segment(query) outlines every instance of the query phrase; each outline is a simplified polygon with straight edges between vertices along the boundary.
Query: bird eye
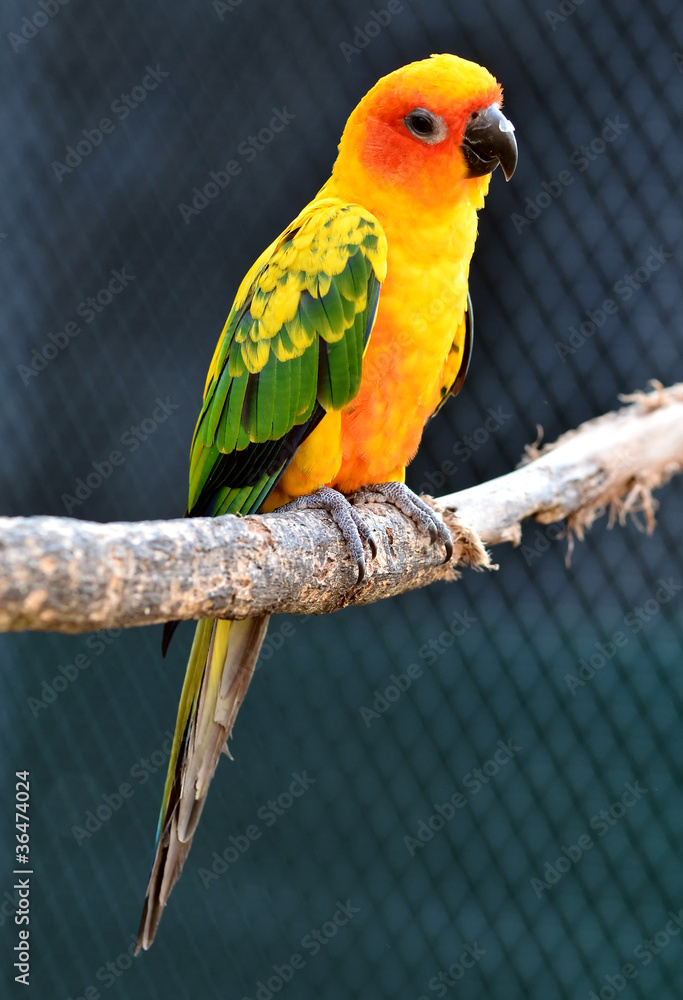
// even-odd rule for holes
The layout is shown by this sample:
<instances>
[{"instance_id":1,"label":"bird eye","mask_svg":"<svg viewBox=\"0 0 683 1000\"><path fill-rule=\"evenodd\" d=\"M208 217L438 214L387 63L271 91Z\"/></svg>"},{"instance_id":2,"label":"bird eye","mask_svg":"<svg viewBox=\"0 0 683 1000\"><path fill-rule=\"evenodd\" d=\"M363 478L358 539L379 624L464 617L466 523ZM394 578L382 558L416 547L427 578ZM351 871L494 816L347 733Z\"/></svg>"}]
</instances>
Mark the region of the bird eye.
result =
<instances>
[{"instance_id":1,"label":"bird eye","mask_svg":"<svg viewBox=\"0 0 683 1000\"><path fill-rule=\"evenodd\" d=\"M442 118L435 115L427 109L417 108L407 114L403 120L405 127L415 137L428 144L434 144L440 142L446 137L447 131L446 125Z\"/></svg>"},{"instance_id":2,"label":"bird eye","mask_svg":"<svg viewBox=\"0 0 683 1000\"><path fill-rule=\"evenodd\" d=\"M414 112L406 117L405 122L410 131L419 137L425 137L433 134L435 127L435 123L431 115L426 113Z\"/></svg>"}]
</instances>

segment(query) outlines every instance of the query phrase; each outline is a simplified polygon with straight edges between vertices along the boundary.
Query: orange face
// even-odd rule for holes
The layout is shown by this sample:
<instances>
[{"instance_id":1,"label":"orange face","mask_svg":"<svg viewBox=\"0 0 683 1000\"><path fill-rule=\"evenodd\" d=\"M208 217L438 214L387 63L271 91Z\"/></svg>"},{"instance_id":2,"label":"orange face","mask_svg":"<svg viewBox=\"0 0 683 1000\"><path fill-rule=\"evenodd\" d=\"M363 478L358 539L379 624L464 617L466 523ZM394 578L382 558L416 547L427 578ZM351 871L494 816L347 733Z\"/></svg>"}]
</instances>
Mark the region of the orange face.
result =
<instances>
[{"instance_id":1,"label":"orange face","mask_svg":"<svg viewBox=\"0 0 683 1000\"><path fill-rule=\"evenodd\" d=\"M489 174L501 162L507 178L511 175L517 157L513 127L501 113L502 90L495 78L483 67L452 55L439 55L407 66L381 79L360 103L350 118L339 150L342 156L345 142L352 143L365 171L385 186L391 186L421 200L434 201L435 197L453 197L453 188L461 182Z\"/></svg>"}]
</instances>

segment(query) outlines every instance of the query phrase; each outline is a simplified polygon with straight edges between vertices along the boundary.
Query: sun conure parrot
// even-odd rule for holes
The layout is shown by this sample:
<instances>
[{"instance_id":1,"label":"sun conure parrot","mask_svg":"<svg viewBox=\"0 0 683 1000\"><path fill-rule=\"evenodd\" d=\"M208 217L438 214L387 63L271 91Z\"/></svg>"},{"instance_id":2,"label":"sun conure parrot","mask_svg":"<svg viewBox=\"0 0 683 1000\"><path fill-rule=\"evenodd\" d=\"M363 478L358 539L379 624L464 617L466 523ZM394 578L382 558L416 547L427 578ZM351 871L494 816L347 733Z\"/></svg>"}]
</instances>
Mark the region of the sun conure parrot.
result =
<instances>
[{"instance_id":1,"label":"sun conure parrot","mask_svg":"<svg viewBox=\"0 0 683 1000\"><path fill-rule=\"evenodd\" d=\"M446 53L401 68L380 79L348 117L330 179L284 232L264 251L242 281L210 364L203 403L192 442L188 512L191 517L269 512L288 503L296 509L322 506L331 512L358 563L360 580L365 572L364 542L375 555L375 541L348 495L372 483L371 495L395 504L453 553L450 535L438 516L404 486L405 467L416 453L426 422L461 385L468 365L472 333L467 277L477 231L477 211L483 206L493 169L500 163L507 180L515 169L517 154L513 125L501 114L502 89L486 68ZM182 692L157 833L156 850L138 938L138 949L150 947L163 909L187 855L216 765L248 687L269 619L241 621L205 620L198 622Z\"/></svg>"}]
</instances>

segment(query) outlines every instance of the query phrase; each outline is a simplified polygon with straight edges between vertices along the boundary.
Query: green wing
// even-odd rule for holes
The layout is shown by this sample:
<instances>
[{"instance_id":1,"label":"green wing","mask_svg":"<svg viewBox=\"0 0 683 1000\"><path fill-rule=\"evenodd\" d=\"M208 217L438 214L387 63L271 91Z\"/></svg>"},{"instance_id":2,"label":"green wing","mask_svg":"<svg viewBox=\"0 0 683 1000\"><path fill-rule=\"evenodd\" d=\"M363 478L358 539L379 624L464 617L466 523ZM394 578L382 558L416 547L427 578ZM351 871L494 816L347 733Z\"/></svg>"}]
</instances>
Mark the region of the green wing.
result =
<instances>
[{"instance_id":1,"label":"green wing","mask_svg":"<svg viewBox=\"0 0 683 1000\"><path fill-rule=\"evenodd\" d=\"M374 320L381 282L386 275L386 240L379 222L362 208L332 198L313 202L261 256L244 279L216 349L207 380L204 401L192 442L188 512L191 516L258 511L301 443L329 410L339 410L355 397L360 386L363 353Z\"/></svg>"}]
</instances>

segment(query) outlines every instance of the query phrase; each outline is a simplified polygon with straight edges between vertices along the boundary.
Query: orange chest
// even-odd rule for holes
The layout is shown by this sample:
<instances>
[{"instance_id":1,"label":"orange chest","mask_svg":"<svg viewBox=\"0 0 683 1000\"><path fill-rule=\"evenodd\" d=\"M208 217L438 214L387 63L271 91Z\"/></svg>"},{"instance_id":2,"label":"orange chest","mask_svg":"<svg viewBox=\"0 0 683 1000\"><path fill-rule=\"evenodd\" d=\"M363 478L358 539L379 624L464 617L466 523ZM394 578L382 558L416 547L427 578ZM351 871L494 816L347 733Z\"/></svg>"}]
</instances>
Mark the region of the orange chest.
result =
<instances>
[{"instance_id":1,"label":"orange chest","mask_svg":"<svg viewBox=\"0 0 683 1000\"><path fill-rule=\"evenodd\" d=\"M469 257L451 245L439 256L420 260L420 254L401 253L400 248L390 255L387 277L381 292L377 318L363 362L363 375L359 395L341 413L341 437L342 459L336 482L342 490L354 489L359 483L380 482L398 476L415 455L425 425L441 397L444 367L466 307Z\"/></svg>"}]
</instances>

